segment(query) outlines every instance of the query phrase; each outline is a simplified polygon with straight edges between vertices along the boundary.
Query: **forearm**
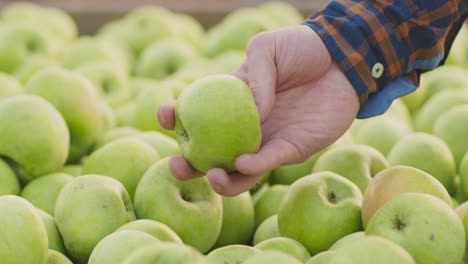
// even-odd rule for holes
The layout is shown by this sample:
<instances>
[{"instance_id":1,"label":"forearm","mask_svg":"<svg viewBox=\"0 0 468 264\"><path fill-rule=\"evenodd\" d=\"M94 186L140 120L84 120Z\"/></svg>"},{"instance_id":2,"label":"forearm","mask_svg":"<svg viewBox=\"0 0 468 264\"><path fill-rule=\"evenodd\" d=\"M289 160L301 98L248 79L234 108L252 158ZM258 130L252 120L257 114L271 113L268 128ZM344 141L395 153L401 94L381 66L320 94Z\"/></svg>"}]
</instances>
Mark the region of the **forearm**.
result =
<instances>
[{"instance_id":1,"label":"forearm","mask_svg":"<svg viewBox=\"0 0 468 264\"><path fill-rule=\"evenodd\" d=\"M385 111L394 99L414 90L418 84L420 74L425 71L430 70L443 63L455 36L467 16L468 5L466 0L400 1L390 1L386 0L366 1L335 0L330 2L325 9L311 16L306 24L318 33L324 42L335 61L351 82L360 98L361 104L361 110L358 117L367 117L379 114Z\"/></svg>"}]
</instances>

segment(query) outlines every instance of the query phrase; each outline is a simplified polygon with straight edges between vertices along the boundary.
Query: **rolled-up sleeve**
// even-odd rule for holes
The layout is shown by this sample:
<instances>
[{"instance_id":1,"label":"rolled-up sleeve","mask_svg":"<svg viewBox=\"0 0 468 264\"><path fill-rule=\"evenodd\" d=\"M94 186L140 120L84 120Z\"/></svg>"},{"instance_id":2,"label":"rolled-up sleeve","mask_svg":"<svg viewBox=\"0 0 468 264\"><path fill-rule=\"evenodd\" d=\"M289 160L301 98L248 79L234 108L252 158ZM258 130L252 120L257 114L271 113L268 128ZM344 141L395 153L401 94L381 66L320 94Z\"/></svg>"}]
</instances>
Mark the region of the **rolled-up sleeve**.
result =
<instances>
[{"instance_id":1,"label":"rolled-up sleeve","mask_svg":"<svg viewBox=\"0 0 468 264\"><path fill-rule=\"evenodd\" d=\"M419 83L420 74L443 64L455 37L467 17L468 7L468 0L377 0L373 1L345 0L331 0L324 9L309 17L305 24L317 32L328 49L332 57L354 87L360 99L361 107L357 117L366 118L384 113L395 99L416 89Z\"/></svg>"}]
</instances>

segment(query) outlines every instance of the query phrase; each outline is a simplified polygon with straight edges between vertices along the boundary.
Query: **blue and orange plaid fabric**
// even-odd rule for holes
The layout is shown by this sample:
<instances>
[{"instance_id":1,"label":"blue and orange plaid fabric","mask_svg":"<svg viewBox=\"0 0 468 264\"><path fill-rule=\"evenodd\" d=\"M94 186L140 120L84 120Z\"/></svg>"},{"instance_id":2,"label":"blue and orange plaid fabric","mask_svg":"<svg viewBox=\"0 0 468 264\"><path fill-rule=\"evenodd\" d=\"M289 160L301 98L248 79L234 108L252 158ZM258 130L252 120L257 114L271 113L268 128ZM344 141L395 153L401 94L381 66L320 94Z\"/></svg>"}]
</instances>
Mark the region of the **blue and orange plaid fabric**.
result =
<instances>
[{"instance_id":1,"label":"blue and orange plaid fabric","mask_svg":"<svg viewBox=\"0 0 468 264\"><path fill-rule=\"evenodd\" d=\"M331 0L324 9L312 15L305 23L319 34L334 60L343 71L357 92L361 102L361 108L357 117L362 118L374 116L385 112L394 100L399 97L415 90L419 83L420 74L443 64L453 41L457 33L468 16L468 0L361 0ZM372 70L379 62L383 68L383 74L378 77L372 75Z\"/></svg>"}]
</instances>

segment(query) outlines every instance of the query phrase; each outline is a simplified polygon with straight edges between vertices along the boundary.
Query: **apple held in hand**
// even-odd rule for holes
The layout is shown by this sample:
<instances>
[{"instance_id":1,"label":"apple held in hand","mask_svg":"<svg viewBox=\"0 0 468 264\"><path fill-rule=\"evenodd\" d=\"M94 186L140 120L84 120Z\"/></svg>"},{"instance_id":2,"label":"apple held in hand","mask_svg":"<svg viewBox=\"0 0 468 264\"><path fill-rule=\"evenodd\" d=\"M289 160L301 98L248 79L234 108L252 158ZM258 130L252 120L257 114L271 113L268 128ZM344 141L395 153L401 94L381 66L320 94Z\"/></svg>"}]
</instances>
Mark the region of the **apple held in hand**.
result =
<instances>
[{"instance_id":1,"label":"apple held in hand","mask_svg":"<svg viewBox=\"0 0 468 264\"><path fill-rule=\"evenodd\" d=\"M84 175L76 178L65 186L58 196L55 211L55 221L64 241L67 250L73 259L79 263L86 263L92 251L99 241L114 231L125 223L135 220L135 215L130 197L122 184L118 181L110 177L95 175Z\"/></svg>"},{"instance_id":2,"label":"apple held in hand","mask_svg":"<svg viewBox=\"0 0 468 264\"><path fill-rule=\"evenodd\" d=\"M138 218L151 219L165 224L175 231L185 243L203 252L207 252L215 243L220 233L222 222L222 198L212 190L206 177L194 179L189 181L181 181L172 176L168 163L168 158L159 161L152 166L145 174L139 183L135 193L134 202Z\"/></svg>"},{"instance_id":3,"label":"apple held in hand","mask_svg":"<svg viewBox=\"0 0 468 264\"><path fill-rule=\"evenodd\" d=\"M198 80L185 89L178 99L175 109L175 126L176 138L182 150L184 156L194 168L206 173L211 168L222 168L229 172L235 171L234 161L240 155L246 153L253 153L257 151L261 142L261 133L259 116L252 93L247 85L242 81L230 75L214 75Z\"/></svg>"},{"instance_id":4,"label":"apple held in hand","mask_svg":"<svg viewBox=\"0 0 468 264\"><path fill-rule=\"evenodd\" d=\"M399 245L409 252L417 263L434 264L459 264L464 256L465 250L465 235L463 225L454 210L443 201L431 195L422 193L404 193L391 200L380 209L371 219L366 229L366 235L377 235L392 241Z\"/></svg>"},{"instance_id":5,"label":"apple held in hand","mask_svg":"<svg viewBox=\"0 0 468 264\"><path fill-rule=\"evenodd\" d=\"M31 204L21 197L10 195L0 196L0 232L1 236L0 243L0 259L2 263L14 264L35 263L45 263L47 259L48 239L46 229L42 221L40 216L36 210Z\"/></svg>"},{"instance_id":6,"label":"apple held in hand","mask_svg":"<svg viewBox=\"0 0 468 264\"><path fill-rule=\"evenodd\" d=\"M362 230L361 217L361 211L362 195L357 186L347 179L332 172L323 172L315 173L300 179L290 186L289 190L283 198L278 213L278 227L282 236L291 238L299 242L306 247L311 254L315 254L326 250L339 239L349 234Z\"/></svg>"}]
</instances>

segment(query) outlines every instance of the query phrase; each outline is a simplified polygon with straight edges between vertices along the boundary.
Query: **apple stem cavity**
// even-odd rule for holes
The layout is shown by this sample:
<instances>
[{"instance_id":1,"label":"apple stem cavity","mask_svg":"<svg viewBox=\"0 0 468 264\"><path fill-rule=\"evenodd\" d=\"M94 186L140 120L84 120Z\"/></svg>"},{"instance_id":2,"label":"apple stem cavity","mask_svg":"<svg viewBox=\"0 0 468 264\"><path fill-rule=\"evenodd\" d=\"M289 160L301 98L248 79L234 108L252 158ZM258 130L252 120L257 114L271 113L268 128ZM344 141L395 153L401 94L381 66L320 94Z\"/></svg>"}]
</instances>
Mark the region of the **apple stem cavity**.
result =
<instances>
[{"instance_id":1,"label":"apple stem cavity","mask_svg":"<svg viewBox=\"0 0 468 264\"><path fill-rule=\"evenodd\" d=\"M331 202L333 204L337 203L336 202L336 196L333 191L331 191L328 193L328 197L327 197L329 202Z\"/></svg>"},{"instance_id":2,"label":"apple stem cavity","mask_svg":"<svg viewBox=\"0 0 468 264\"><path fill-rule=\"evenodd\" d=\"M401 231L405 228L406 224L403 221L398 215L395 219L394 224L394 228L397 230Z\"/></svg>"}]
</instances>

